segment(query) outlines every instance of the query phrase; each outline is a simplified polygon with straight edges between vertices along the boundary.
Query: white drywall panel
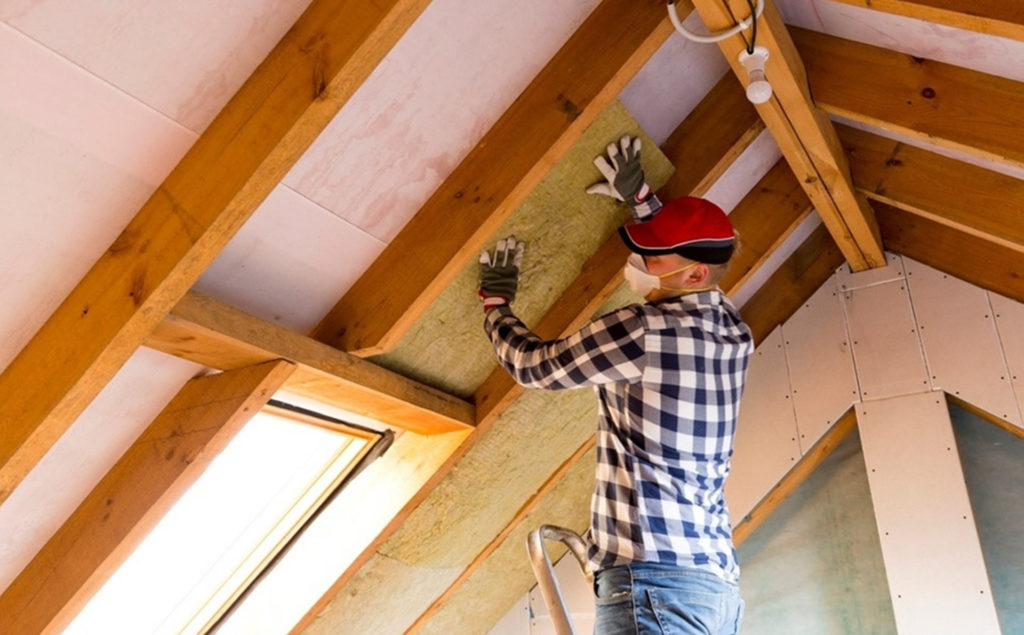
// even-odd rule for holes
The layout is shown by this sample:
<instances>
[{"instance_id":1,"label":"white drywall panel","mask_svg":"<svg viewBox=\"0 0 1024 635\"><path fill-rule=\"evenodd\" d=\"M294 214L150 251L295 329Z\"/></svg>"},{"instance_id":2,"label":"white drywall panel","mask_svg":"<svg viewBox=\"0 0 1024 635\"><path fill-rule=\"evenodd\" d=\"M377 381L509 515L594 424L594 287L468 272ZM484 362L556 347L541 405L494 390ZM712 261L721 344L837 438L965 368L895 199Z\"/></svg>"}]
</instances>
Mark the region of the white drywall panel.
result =
<instances>
[{"instance_id":1,"label":"white drywall panel","mask_svg":"<svg viewBox=\"0 0 1024 635\"><path fill-rule=\"evenodd\" d=\"M861 395L864 401L929 390L929 383L905 282L899 280L842 292Z\"/></svg>"},{"instance_id":2,"label":"white drywall panel","mask_svg":"<svg viewBox=\"0 0 1024 635\"><path fill-rule=\"evenodd\" d=\"M1020 420L1024 425L1024 304L990 292L989 296L995 316L1002 349L1006 360L1019 409Z\"/></svg>"},{"instance_id":3,"label":"white drywall panel","mask_svg":"<svg viewBox=\"0 0 1024 635\"><path fill-rule=\"evenodd\" d=\"M909 259L904 259L908 284L933 388L941 389L1015 425L1020 425L1016 401L1002 352L993 314L986 291L928 266Z\"/></svg>"},{"instance_id":4,"label":"white drywall panel","mask_svg":"<svg viewBox=\"0 0 1024 635\"><path fill-rule=\"evenodd\" d=\"M902 635L948 633L999 633L998 619L944 395L939 391L863 403L857 407L858 424L886 572L898 629Z\"/></svg>"},{"instance_id":5,"label":"white drywall panel","mask_svg":"<svg viewBox=\"0 0 1024 635\"><path fill-rule=\"evenodd\" d=\"M849 264L843 264L836 271L837 287L842 291L863 288L888 282L903 280L904 274L902 260L897 254L886 253L886 266L867 270L855 273L851 271Z\"/></svg>"},{"instance_id":6,"label":"white drywall panel","mask_svg":"<svg viewBox=\"0 0 1024 635\"><path fill-rule=\"evenodd\" d=\"M595 616L594 596L592 587L588 584L576 559L571 554L567 554L554 565L554 569L570 619L577 633L581 635L593 632ZM539 588L535 586L528 594L532 617L530 631L531 635L557 635L550 617L551 613L540 592Z\"/></svg>"},{"instance_id":7,"label":"white drywall panel","mask_svg":"<svg viewBox=\"0 0 1024 635\"><path fill-rule=\"evenodd\" d=\"M530 617L529 594L524 594L516 603L491 629L487 635L529 635L530 631Z\"/></svg>"},{"instance_id":8,"label":"white drywall panel","mask_svg":"<svg viewBox=\"0 0 1024 635\"><path fill-rule=\"evenodd\" d=\"M836 286L836 276L832 275L782 327L801 453L806 453L859 397L848 337Z\"/></svg>"},{"instance_id":9,"label":"white drywall panel","mask_svg":"<svg viewBox=\"0 0 1024 635\"><path fill-rule=\"evenodd\" d=\"M757 348L751 359L738 421L731 472L726 482L726 499L735 525L739 523L793 466L800 457L800 446L797 440L796 420L793 411L781 329L776 328Z\"/></svg>"}]
</instances>

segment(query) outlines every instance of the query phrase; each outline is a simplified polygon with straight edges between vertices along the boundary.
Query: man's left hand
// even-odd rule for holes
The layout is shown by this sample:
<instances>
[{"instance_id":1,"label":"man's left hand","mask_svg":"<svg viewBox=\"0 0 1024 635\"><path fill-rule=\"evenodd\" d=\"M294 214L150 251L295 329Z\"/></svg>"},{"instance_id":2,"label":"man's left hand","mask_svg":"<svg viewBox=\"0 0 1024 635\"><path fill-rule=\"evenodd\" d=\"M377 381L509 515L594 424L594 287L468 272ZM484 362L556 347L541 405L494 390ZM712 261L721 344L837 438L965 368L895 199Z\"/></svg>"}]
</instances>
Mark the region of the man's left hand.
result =
<instances>
[{"instance_id":1,"label":"man's left hand","mask_svg":"<svg viewBox=\"0 0 1024 635\"><path fill-rule=\"evenodd\" d=\"M495 307L508 304L514 299L517 291L519 274L525 247L525 242L517 241L513 235L507 238L499 241L492 255L487 249L482 252L479 259L480 265L480 284L479 295L483 303L485 312Z\"/></svg>"}]
</instances>

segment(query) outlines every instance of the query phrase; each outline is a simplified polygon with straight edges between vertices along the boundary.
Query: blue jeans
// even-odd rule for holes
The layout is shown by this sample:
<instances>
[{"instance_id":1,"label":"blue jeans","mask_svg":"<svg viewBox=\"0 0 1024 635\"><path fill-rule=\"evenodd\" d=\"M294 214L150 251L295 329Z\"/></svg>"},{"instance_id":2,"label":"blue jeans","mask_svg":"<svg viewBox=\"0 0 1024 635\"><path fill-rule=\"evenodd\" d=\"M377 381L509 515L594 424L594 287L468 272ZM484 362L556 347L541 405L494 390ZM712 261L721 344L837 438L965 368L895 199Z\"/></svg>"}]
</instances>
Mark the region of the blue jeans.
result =
<instances>
[{"instance_id":1,"label":"blue jeans","mask_svg":"<svg viewBox=\"0 0 1024 635\"><path fill-rule=\"evenodd\" d=\"M595 635L697 634L708 635L732 635L738 632L742 616L744 603L740 597L738 586L727 582L712 573L699 570L652 563L635 563L601 570L595 575L596 615Z\"/></svg>"}]
</instances>

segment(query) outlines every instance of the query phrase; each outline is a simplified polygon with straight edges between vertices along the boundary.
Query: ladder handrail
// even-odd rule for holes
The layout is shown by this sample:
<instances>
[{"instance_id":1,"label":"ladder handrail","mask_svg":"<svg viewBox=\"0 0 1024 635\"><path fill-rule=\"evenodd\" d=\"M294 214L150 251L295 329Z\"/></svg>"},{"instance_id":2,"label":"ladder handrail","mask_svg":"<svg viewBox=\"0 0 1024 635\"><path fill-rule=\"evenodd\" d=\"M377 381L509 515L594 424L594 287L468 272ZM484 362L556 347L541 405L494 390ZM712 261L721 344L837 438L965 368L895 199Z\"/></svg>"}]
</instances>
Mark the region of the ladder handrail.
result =
<instances>
[{"instance_id":1,"label":"ladder handrail","mask_svg":"<svg viewBox=\"0 0 1024 635\"><path fill-rule=\"evenodd\" d=\"M587 566L586 544L580 536L571 530L561 527L545 524L530 532L527 539L527 548L532 566L542 595L550 611L554 628L558 635L575 635L575 631L568 614L563 597L546 548L545 540L557 540L564 543L580 565L589 583L593 581L593 577Z\"/></svg>"}]
</instances>

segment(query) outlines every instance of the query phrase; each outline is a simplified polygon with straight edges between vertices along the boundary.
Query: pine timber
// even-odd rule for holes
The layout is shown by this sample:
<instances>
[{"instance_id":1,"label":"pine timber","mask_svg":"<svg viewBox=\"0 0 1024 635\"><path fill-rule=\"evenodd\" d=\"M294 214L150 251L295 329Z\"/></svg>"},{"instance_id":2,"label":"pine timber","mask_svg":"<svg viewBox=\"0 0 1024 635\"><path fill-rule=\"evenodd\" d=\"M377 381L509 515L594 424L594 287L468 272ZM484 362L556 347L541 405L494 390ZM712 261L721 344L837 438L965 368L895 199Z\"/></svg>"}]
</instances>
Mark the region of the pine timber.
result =
<instances>
[{"instance_id":1,"label":"pine timber","mask_svg":"<svg viewBox=\"0 0 1024 635\"><path fill-rule=\"evenodd\" d=\"M734 523L733 536L734 544L738 547L813 473L856 426L856 417L852 407L834 423L828 431L797 463L741 521Z\"/></svg>"},{"instance_id":2,"label":"pine timber","mask_svg":"<svg viewBox=\"0 0 1024 635\"><path fill-rule=\"evenodd\" d=\"M740 310L744 320L751 329L756 343L760 343L777 326L794 314L833 273L843 262L842 255L824 226L819 226L757 291Z\"/></svg>"},{"instance_id":3,"label":"pine timber","mask_svg":"<svg viewBox=\"0 0 1024 635\"><path fill-rule=\"evenodd\" d=\"M391 350L458 273L475 258L491 237L585 130L672 32L662 3L657 0L604 0L594 11L368 269L314 330L314 338L362 357Z\"/></svg>"},{"instance_id":4,"label":"pine timber","mask_svg":"<svg viewBox=\"0 0 1024 635\"><path fill-rule=\"evenodd\" d=\"M769 102L755 106L781 150L853 270L858 271L886 264L876 223L866 201L853 188L846 160L835 131L826 114L813 103L802 61L772 0L765 0L763 15L758 19L757 45L766 47L770 53L766 66L766 74L773 88L773 95ZM734 26L734 15L742 19L750 14L745 0L696 0L694 6L709 29L715 31ZM746 47L748 31L719 42L719 46L736 75L746 86L747 74L737 57Z\"/></svg>"},{"instance_id":5,"label":"pine timber","mask_svg":"<svg viewBox=\"0 0 1024 635\"><path fill-rule=\"evenodd\" d=\"M0 633L60 632L70 622L250 418L260 410L293 371L292 364L274 361L190 380L98 484L0 598Z\"/></svg>"},{"instance_id":6,"label":"pine timber","mask_svg":"<svg viewBox=\"0 0 1024 635\"><path fill-rule=\"evenodd\" d=\"M903 209L1024 254L1024 181L854 128L840 125L836 127L848 153L855 186L868 197Z\"/></svg>"},{"instance_id":7,"label":"pine timber","mask_svg":"<svg viewBox=\"0 0 1024 635\"><path fill-rule=\"evenodd\" d=\"M295 364L296 369L284 386L286 390L358 414L373 418L383 423L422 434L434 434L470 428L475 424L475 410L473 405L457 397L425 385L277 325L252 316L209 297L189 291L145 341L146 346L222 371L274 359L285 359Z\"/></svg>"},{"instance_id":8,"label":"pine timber","mask_svg":"<svg viewBox=\"0 0 1024 635\"><path fill-rule=\"evenodd\" d=\"M414 623L406 630L407 634L416 633L448 600L456 591L512 533L534 509L558 484L573 466L596 445L596 436L591 436L555 471L517 512L512 520L474 559L442 595L438 597Z\"/></svg>"},{"instance_id":9,"label":"pine timber","mask_svg":"<svg viewBox=\"0 0 1024 635\"><path fill-rule=\"evenodd\" d=\"M971 0L967 3L963 0L836 0L844 3L958 28L976 32L1024 41L1024 6L1016 0Z\"/></svg>"},{"instance_id":10,"label":"pine timber","mask_svg":"<svg viewBox=\"0 0 1024 635\"><path fill-rule=\"evenodd\" d=\"M1024 303L1024 260L1020 252L955 229L927 218L921 217L877 201L873 201L887 249L911 258L980 287Z\"/></svg>"},{"instance_id":11,"label":"pine timber","mask_svg":"<svg viewBox=\"0 0 1024 635\"><path fill-rule=\"evenodd\" d=\"M128 225L0 377L0 502L2 502L189 288L420 13L429 0L315 0L219 114Z\"/></svg>"},{"instance_id":12,"label":"pine timber","mask_svg":"<svg viewBox=\"0 0 1024 635\"><path fill-rule=\"evenodd\" d=\"M662 151L678 169L657 195L665 201L685 195L702 196L765 128L735 79L727 75L719 82L676 129L662 147ZM567 288L533 329L541 338L556 338L568 335L584 325L623 282L622 269L629 254L618 235L614 233L583 266L580 275ZM474 398L477 409L478 426L489 426L523 390L504 369L497 367L476 392ZM723 114L727 112L727 122L723 122Z\"/></svg>"},{"instance_id":13,"label":"pine timber","mask_svg":"<svg viewBox=\"0 0 1024 635\"><path fill-rule=\"evenodd\" d=\"M1020 439L1024 440L1024 429L1016 426L1001 417L995 415L953 395L946 393L946 397L947 401L966 411L971 413Z\"/></svg>"},{"instance_id":14,"label":"pine timber","mask_svg":"<svg viewBox=\"0 0 1024 635\"><path fill-rule=\"evenodd\" d=\"M912 138L1014 166L1024 166L1024 83L810 31L794 28L792 32L799 51L807 62L807 73L817 103L828 112L847 119L907 135Z\"/></svg>"},{"instance_id":15,"label":"pine timber","mask_svg":"<svg viewBox=\"0 0 1024 635\"><path fill-rule=\"evenodd\" d=\"M780 160L754 187L729 215L740 236L740 248L733 257L726 275L720 283L720 287L731 293L745 283L749 278L813 210L810 200L800 185L789 166L784 160Z\"/></svg>"},{"instance_id":16,"label":"pine timber","mask_svg":"<svg viewBox=\"0 0 1024 635\"><path fill-rule=\"evenodd\" d=\"M676 130L662 148L673 165L682 157L690 158L689 172L678 171L659 195L669 198L685 193L701 195L714 183L709 174L721 175L752 141L763 128L752 108L741 106L734 97L743 91L731 77L726 77L696 108ZM499 366L475 393L477 424L473 431L379 535L308 612L292 631L295 635L302 631L350 581L374 553L430 494L468 451L490 428L503 412L524 390ZM628 253L616 233L583 266L581 273L533 329L543 337L553 338L570 333L586 323L604 302L623 282L622 271ZM720 118L722 108L737 107L734 114L747 126L712 126ZM720 134L710 136L705 133L711 127Z\"/></svg>"}]
</instances>

